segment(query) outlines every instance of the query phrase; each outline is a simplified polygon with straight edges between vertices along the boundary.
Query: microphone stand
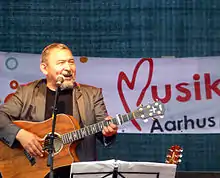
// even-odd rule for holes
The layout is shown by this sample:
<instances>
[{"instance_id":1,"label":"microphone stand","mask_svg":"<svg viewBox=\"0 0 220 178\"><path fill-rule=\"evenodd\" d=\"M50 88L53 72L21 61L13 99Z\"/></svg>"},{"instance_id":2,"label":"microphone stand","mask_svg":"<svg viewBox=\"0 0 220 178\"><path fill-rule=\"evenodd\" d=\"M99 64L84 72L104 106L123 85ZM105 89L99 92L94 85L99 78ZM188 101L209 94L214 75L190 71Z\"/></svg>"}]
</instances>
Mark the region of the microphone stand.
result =
<instances>
[{"instance_id":1,"label":"microphone stand","mask_svg":"<svg viewBox=\"0 0 220 178\"><path fill-rule=\"evenodd\" d=\"M49 133L50 142L49 140L48 153L49 153L48 156L47 166L51 168L50 169L49 178L54 178L53 166L54 150L54 145L55 133L54 135L56 122L57 108L57 104L60 90L60 86L57 86L56 90L55 95L54 105L52 109L53 109L52 116L52 131L50 135Z\"/></svg>"},{"instance_id":2,"label":"microphone stand","mask_svg":"<svg viewBox=\"0 0 220 178\"><path fill-rule=\"evenodd\" d=\"M113 170L112 177L113 178L117 178L118 176L118 167L119 166L115 165Z\"/></svg>"}]
</instances>

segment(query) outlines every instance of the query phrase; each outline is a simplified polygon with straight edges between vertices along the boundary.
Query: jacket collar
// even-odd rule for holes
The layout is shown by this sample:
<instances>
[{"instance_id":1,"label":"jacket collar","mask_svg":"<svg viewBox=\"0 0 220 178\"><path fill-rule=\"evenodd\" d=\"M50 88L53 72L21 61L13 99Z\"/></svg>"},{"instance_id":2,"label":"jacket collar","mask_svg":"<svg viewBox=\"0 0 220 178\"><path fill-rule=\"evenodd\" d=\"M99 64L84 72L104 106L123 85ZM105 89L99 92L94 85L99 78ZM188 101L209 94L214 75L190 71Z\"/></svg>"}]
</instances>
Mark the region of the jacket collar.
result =
<instances>
[{"instance_id":1,"label":"jacket collar","mask_svg":"<svg viewBox=\"0 0 220 178\"><path fill-rule=\"evenodd\" d=\"M40 107L35 107L37 108L36 110L37 118L38 118L43 121L45 116L45 112L46 98L46 89L47 91L46 83L46 79L43 79L38 81L34 93L36 98L35 99L36 104ZM86 113L84 99L81 88L79 83L76 83L76 85L74 89L73 90L73 102L75 102L74 100L76 99L78 106L79 113L83 123L87 122L86 121ZM75 93L75 97L74 96Z\"/></svg>"}]
</instances>

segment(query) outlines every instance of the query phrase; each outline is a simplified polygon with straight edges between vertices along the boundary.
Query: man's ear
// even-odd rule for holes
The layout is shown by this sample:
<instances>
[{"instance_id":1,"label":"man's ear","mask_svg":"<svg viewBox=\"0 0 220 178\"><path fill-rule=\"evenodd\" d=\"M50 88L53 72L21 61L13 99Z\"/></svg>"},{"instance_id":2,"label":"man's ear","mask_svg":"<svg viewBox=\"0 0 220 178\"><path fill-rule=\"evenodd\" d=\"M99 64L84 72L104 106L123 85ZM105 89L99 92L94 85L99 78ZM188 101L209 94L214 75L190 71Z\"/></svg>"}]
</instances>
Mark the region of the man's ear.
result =
<instances>
[{"instance_id":1,"label":"man's ear","mask_svg":"<svg viewBox=\"0 0 220 178\"><path fill-rule=\"evenodd\" d=\"M40 64L40 69L44 75L47 75L48 73L47 68L47 64L43 63Z\"/></svg>"}]
</instances>

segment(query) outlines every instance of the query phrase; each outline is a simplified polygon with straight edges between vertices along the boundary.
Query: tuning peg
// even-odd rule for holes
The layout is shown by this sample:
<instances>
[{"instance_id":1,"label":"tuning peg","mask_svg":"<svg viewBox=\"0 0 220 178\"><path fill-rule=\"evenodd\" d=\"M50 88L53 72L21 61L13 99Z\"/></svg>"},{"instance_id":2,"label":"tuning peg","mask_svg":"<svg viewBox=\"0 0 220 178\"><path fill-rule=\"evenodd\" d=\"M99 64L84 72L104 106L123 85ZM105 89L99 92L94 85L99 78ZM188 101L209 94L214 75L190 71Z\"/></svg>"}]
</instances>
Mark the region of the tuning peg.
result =
<instances>
[{"instance_id":1,"label":"tuning peg","mask_svg":"<svg viewBox=\"0 0 220 178\"><path fill-rule=\"evenodd\" d=\"M157 106L160 104L157 102L155 102L154 105Z\"/></svg>"},{"instance_id":2,"label":"tuning peg","mask_svg":"<svg viewBox=\"0 0 220 178\"><path fill-rule=\"evenodd\" d=\"M163 114L160 112L162 111L160 111L155 112L159 115Z\"/></svg>"},{"instance_id":3,"label":"tuning peg","mask_svg":"<svg viewBox=\"0 0 220 178\"><path fill-rule=\"evenodd\" d=\"M143 109L143 104L141 104L137 107L140 109L138 110Z\"/></svg>"},{"instance_id":4,"label":"tuning peg","mask_svg":"<svg viewBox=\"0 0 220 178\"><path fill-rule=\"evenodd\" d=\"M181 158L183 156L181 155L175 155L175 158Z\"/></svg>"},{"instance_id":5,"label":"tuning peg","mask_svg":"<svg viewBox=\"0 0 220 178\"><path fill-rule=\"evenodd\" d=\"M149 104L145 107L148 109L152 108L151 107L151 105Z\"/></svg>"},{"instance_id":6,"label":"tuning peg","mask_svg":"<svg viewBox=\"0 0 220 178\"><path fill-rule=\"evenodd\" d=\"M140 104L139 107L143 107L143 104Z\"/></svg>"},{"instance_id":7,"label":"tuning peg","mask_svg":"<svg viewBox=\"0 0 220 178\"><path fill-rule=\"evenodd\" d=\"M143 108L141 107L139 107L138 111L142 112L143 110Z\"/></svg>"},{"instance_id":8,"label":"tuning peg","mask_svg":"<svg viewBox=\"0 0 220 178\"><path fill-rule=\"evenodd\" d=\"M183 149L177 149L174 151L181 153L183 152Z\"/></svg>"},{"instance_id":9,"label":"tuning peg","mask_svg":"<svg viewBox=\"0 0 220 178\"><path fill-rule=\"evenodd\" d=\"M169 164L169 161L167 160L165 160L165 163Z\"/></svg>"},{"instance_id":10,"label":"tuning peg","mask_svg":"<svg viewBox=\"0 0 220 178\"><path fill-rule=\"evenodd\" d=\"M174 150L172 149L167 149L171 152L174 152Z\"/></svg>"},{"instance_id":11,"label":"tuning peg","mask_svg":"<svg viewBox=\"0 0 220 178\"><path fill-rule=\"evenodd\" d=\"M143 113L141 116L142 119L145 119L145 115Z\"/></svg>"}]
</instances>

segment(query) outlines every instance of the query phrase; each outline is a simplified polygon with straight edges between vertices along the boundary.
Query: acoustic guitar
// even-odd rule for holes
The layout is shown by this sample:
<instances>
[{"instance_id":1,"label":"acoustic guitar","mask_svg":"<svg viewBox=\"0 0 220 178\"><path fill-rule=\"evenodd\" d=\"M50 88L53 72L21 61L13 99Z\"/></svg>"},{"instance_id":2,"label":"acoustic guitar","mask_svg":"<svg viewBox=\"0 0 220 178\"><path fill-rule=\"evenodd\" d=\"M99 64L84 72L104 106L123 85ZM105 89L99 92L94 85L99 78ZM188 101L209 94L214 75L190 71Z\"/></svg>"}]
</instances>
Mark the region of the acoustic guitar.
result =
<instances>
[{"instance_id":1,"label":"acoustic guitar","mask_svg":"<svg viewBox=\"0 0 220 178\"><path fill-rule=\"evenodd\" d=\"M81 129L77 120L71 116L63 114L58 114L56 119L56 123L55 138L53 146L54 146L54 169L64 166L69 165L73 162L77 162L80 161L76 153L76 147L80 140L85 137L102 131L104 126L108 126L111 122L117 125L120 125L124 123L133 119L140 118L144 120L150 118L154 118L158 116L163 116L165 111L164 106L161 102L154 102L156 103L149 104L145 106L142 105L132 112L122 115L118 115L110 121L105 120L82 128ZM43 178L49 173L50 169L47 165L47 159L48 151L47 153L48 144L50 140L50 136L52 124L52 118L42 122L17 121L13 121L14 124L26 130L35 134L39 137L45 139L41 144L45 150L45 154L43 158L37 157L32 157L21 145L13 149L9 147L2 142L0 142L0 171L2 174L3 178Z\"/></svg>"}]
</instances>

